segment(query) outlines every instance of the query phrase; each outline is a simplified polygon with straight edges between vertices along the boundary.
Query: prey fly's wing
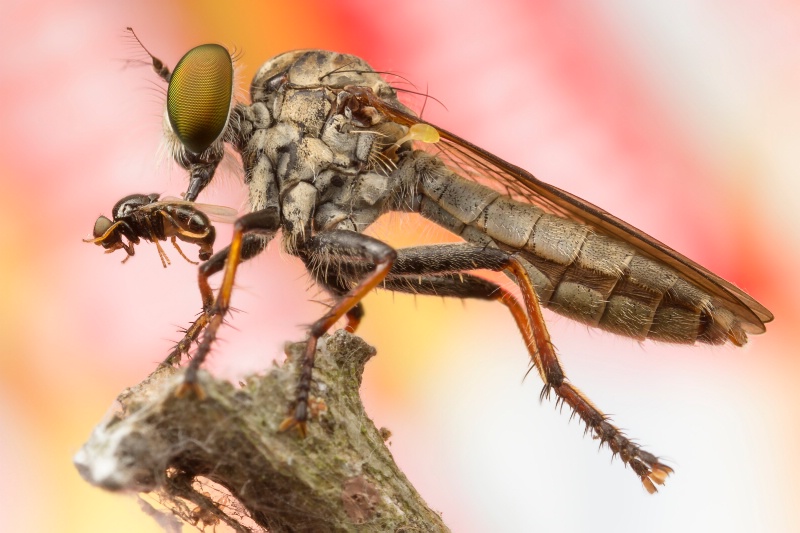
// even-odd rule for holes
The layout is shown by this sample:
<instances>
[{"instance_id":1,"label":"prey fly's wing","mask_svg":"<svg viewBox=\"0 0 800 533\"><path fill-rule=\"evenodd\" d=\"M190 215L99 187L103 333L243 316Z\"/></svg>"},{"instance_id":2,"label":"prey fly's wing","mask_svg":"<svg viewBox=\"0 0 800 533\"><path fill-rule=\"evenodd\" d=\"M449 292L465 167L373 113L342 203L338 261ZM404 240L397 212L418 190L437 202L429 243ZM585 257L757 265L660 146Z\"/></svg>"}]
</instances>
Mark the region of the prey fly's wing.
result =
<instances>
[{"instance_id":1,"label":"prey fly's wing","mask_svg":"<svg viewBox=\"0 0 800 533\"><path fill-rule=\"evenodd\" d=\"M180 198L171 196L160 197L160 201L150 205L158 207L169 204L178 205L184 205L198 209L207 215L211 221L233 224L239 216L239 212L233 208L225 206L186 201Z\"/></svg>"}]
</instances>

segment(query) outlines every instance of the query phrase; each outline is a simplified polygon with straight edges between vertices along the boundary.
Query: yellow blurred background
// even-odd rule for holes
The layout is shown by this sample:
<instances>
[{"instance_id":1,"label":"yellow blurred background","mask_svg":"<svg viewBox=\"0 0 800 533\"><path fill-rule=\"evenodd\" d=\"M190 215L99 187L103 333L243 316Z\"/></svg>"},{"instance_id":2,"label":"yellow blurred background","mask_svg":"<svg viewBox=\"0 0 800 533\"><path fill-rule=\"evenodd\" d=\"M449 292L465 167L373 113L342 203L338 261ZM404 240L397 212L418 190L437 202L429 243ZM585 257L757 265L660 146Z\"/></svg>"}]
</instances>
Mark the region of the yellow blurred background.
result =
<instances>
[{"instance_id":1,"label":"yellow blurred background","mask_svg":"<svg viewBox=\"0 0 800 533\"><path fill-rule=\"evenodd\" d=\"M635 476L583 434L579 424L537 397L541 385L534 374L522 381L529 362L523 344L503 306L379 293L368 296L361 335L379 351L366 370L362 396L376 424L392 430L391 450L409 478L454 531L800 531L797 480L800 476L799 352L789 335L800 319L798 212L800 208L800 7L789 1L569 2L338 2L119 2L47 0L39 3L0 3L0 273L3 288L0 312L0 491L4 531L126 532L160 531L132 497L105 493L82 482L70 460L121 390L148 375L199 308L194 268L172 253L173 265L164 271L153 246L144 244L123 267L121 251L109 257L84 242L97 216L130 192L180 194L186 184L183 172L158 156L164 87L150 69L128 60L144 57L122 31L131 25L151 52L172 66L191 46L214 41L241 51L243 91L260 63L279 52L299 48L331 49L363 56L375 69L399 73L446 104L427 103L425 117L547 180L606 208L747 290L775 313L776 321L744 349L671 346L618 338L545 314L570 379L643 444L669 460L677 471L658 496L647 496ZM211 370L230 377L263 369L323 311L300 263L275 247L242 268L233 304L240 309L213 355ZM374 232L397 246L446 236L391 217ZM240 207L244 197L234 164L200 201Z\"/></svg>"}]
</instances>

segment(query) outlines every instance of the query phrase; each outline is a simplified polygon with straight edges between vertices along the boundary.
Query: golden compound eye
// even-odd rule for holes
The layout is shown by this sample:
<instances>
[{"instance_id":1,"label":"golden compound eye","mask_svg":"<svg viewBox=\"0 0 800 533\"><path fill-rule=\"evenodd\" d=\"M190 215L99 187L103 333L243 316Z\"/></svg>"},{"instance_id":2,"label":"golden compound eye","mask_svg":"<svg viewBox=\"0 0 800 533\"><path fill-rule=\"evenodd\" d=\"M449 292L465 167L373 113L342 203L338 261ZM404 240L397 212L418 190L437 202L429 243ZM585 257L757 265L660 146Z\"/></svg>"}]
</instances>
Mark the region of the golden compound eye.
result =
<instances>
[{"instance_id":1,"label":"golden compound eye","mask_svg":"<svg viewBox=\"0 0 800 533\"><path fill-rule=\"evenodd\" d=\"M229 115L233 86L233 66L230 54L224 47L214 44L205 44L192 49L183 56L176 66L170 79L167 96L167 109L169 121L175 133L186 149L196 154L202 153L219 137L226 125Z\"/></svg>"}]
</instances>

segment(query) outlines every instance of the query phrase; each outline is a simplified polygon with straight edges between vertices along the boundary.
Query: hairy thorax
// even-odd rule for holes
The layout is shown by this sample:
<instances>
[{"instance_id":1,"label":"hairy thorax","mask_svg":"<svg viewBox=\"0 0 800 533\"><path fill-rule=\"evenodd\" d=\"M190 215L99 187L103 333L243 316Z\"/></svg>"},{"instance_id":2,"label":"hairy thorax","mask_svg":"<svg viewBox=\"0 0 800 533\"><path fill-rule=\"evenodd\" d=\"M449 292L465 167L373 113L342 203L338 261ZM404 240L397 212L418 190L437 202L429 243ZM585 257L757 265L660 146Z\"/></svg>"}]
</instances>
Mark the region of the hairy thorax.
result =
<instances>
[{"instance_id":1,"label":"hairy thorax","mask_svg":"<svg viewBox=\"0 0 800 533\"><path fill-rule=\"evenodd\" d=\"M335 229L362 231L385 211L396 206L399 194L410 187L390 175L395 163L383 153L405 134L406 128L386 120L373 108L361 105L348 91L348 87L367 87L391 105L405 109L397 100L394 90L361 59L349 55L319 51L296 51L280 55L267 62L257 73L251 86L252 105L237 105L232 118L236 133L234 143L242 155L251 212L276 206L282 214L285 246L290 251L313 232Z\"/></svg>"}]
</instances>

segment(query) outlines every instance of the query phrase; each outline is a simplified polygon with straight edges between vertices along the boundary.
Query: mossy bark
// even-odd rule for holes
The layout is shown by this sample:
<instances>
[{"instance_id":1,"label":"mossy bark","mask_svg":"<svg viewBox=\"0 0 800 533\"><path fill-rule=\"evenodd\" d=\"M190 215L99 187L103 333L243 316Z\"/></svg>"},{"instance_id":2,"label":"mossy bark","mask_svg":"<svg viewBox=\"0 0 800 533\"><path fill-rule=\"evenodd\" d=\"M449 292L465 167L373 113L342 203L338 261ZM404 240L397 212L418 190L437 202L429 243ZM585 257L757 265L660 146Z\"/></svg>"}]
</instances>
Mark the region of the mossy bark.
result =
<instances>
[{"instance_id":1,"label":"mossy bark","mask_svg":"<svg viewBox=\"0 0 800 533\"><path fill-rule=\"evenodd\" d=\"M312 391L312 419L308 425L308 436L302 440L294 431L279 434L277 430L292 401L297 374L296 365L303 352L304 344L288 345L286 363L273 367L266 375L250 377L238 387L201 372L200 383L206 396L203 400L176 397L174 393L182 378L182 369L162 368L118 397L119 409L96 428L91 438L74 460L85 479L106 489L156 493L157 498L176 515L200 528L225 523L236 531L448 531L440 516L426 505L396 464L384 442L385 430L378 430L366 415L358 393L365 362L374 354L374 349L356 337L341 331L320 341Z\"/></svg>"}]
</instances>

